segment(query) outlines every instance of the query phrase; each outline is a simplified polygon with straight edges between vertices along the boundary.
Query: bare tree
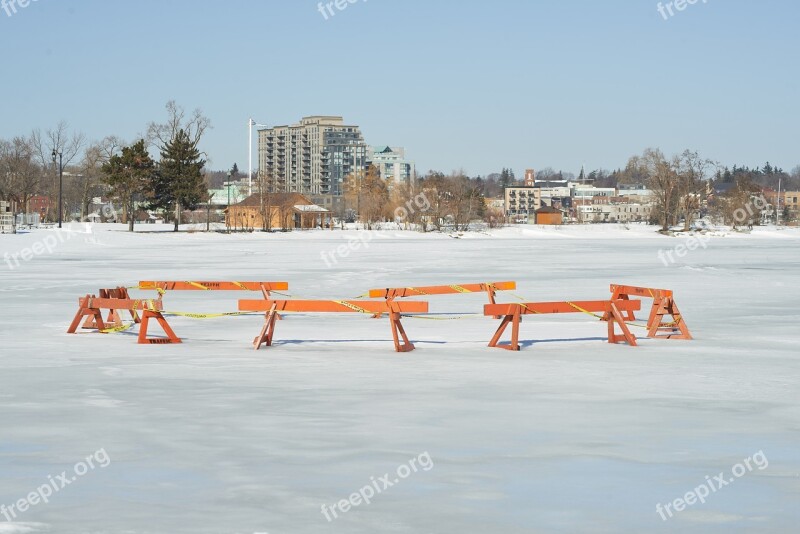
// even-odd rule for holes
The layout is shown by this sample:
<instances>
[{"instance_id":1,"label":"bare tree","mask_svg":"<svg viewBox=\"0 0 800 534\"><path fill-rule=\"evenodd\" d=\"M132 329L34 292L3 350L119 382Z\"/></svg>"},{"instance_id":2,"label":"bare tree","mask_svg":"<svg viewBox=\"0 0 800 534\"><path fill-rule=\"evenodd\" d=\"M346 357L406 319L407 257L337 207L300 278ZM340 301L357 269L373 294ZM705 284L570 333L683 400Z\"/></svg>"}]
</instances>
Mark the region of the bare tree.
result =
<instances>
[{"instance_id":1,"label":"bare tree","mask_svg":"<svg viewBox=\"0 0 800 534\"><path fill-rule=\"evenodd\" d=\"M0 198L7 198L17 203L18 207L23 213L27 213L29 199L38 193L42 174L42 169L36 162L28 140L21 137L16 137L10 141L0 141Z\"/></svg>"},{"instance_id":2,"label":"bare tree","mask_svg":"<svg viewBox=\"0 0 800 534\"><path fill-rule=\"evenodd\" d=\"M174 140L178 134L182 130L188 135L193 147L197 148L204 132L211 127L210 119L204 116L199 108L195 109L188 117L183 107L179 106L175 100L169 100L165 107L168 116L166 122L162 123L151 122L148 126L147 135L147 140L151 145L155 145L160 150L164 150L168 144Z\"/></svg>"},{"instance_id":3,"label":"bare tree","mask_svg":"<svg viewBox=\"0 0 800 534\"><path fill-rule=\"evenodd\" d=\"M205 117L199 108L195 109L188 117L184 108L177 104L175 100L169 100L165 107L168 116L166 122L162 123L151 122L148 126L147 135L147 141L151 146L155 146L162 154L180 137L187 140L192 149L198 150L199 156L206 157L206 153L199 150L199 143L205 131L211 127L211 122L209 118ZM175 227L177 232L180 223L181 213L181 202L175 202Z\"/></svg>"},{"instance_id":4,"label":"bare tree","mask_svg":"<svg viewBox=\"0 0 800 534\"><path fill-rule=\"evenodd\" d=\"M29 141L33 155L41 167L44 173L40 188L42 193L46 194L51 200L51 206L56 206L58 194L58 175L57 170L53 164L53 154L61 154L60 161L66 169L80 153L85 143L85 135L79 132L70 132L67 121L60 121L54 129L48 129L43 133L38 129L32 131ZM60 207L51 209L55 214L55 209L64 209ZM47 169L52 169L48 174Z\"/></svg>"},{"instance_id":5,"label":"bare tree","mask_svg":"<svg viewBox=\"0 0 800 534\"><path fill-rule=\"evenodd\" d=\"M659 149L647 148L641 156L633 156L628 163L628 167L631 173L646 176L650 187L654 194L656 201L655 215L662 226L662 231L667 231L675 215L676 195L678 191L678 178L676 170L679 165L679 160L675 158L669 162Z\"/></svg>"},{"instance_id":6,"label":"bare tree","mask_svg":"<svg viewBox=\"0 0 800 534\"><path fill-rule=\"evenodd\" d=\"M710 160L701 158L697 151L691 151L687 149L678 157L677 180L677 188L684 217L684 231L688 231L693 221L695 214L700 207L707 174L715 164Z\"/></svg>"}]
</instances>

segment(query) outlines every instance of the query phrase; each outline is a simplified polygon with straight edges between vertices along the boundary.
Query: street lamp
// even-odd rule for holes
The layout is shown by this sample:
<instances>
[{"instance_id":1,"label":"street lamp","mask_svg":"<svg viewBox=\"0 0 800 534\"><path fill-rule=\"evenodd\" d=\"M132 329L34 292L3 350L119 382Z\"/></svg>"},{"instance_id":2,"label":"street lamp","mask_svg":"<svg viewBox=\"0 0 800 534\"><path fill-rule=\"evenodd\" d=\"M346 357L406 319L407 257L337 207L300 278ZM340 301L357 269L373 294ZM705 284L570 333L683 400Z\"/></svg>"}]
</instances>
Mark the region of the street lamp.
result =
<instances>
[{"instance_id":1,"label":"street lamp","mask_svg":"<svg viewBox=\"0 0 800 534\"><path fill-rule=\"evenodd\" d=\"M249 141L249 147L248 151L249 155L248 160L248 196L252 196L252 171L253 165L252 161L253 133L253 127L268 127L268 125L264 124L257 123L254 119L250 118L248 121Z\"/></svg>"},{"instance_id":2,"label":"street lamp","mask_svg":"<svg viewBox=\"0 0 800 534\"><path fill-rule=\"evenodd\" d=\"M63 183L63 155L61 151L57 152L54 148L52 151L52 159L55 167L57 156L58 156L59 184L58 207L58 229L62 228L62 213Z\"/></svg>"},{"instance_id":3,"label":"street lamp","mask_svg":"<svg viewBox=\"0 0 800 534\"><path fill-rule=\"evenodd\" d=\"M231 171L227 171L227 176L228 180L225 184L227 191L227 212L226 221L229 232L230 230L230 222L231 218L230 205L230 191L231 179L232 175Z\"/></svg>"}]
</instances>

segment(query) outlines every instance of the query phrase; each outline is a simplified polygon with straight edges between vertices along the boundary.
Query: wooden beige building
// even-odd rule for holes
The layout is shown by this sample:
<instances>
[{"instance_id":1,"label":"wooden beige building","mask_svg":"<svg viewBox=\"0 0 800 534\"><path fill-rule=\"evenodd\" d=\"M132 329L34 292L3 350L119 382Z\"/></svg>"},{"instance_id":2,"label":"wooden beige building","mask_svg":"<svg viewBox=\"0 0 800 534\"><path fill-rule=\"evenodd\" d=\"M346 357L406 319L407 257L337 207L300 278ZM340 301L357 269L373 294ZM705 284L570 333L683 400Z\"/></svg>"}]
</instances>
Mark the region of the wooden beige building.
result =
<instances>
[{"instance_id":1,"label":"wooden beige building","mask_svg":"<svg viewBox=\"0 0 800 534\"><path fill-rule=\"evenodd\" d=\"M230 206L226 211L226 226L231 229L238 230L306 229L321 227L333 229L333 217L330 211L315 204L304 195L297 193L268 193L262 194L256 193L236 204Z\"/></svg>"}]
</instances>

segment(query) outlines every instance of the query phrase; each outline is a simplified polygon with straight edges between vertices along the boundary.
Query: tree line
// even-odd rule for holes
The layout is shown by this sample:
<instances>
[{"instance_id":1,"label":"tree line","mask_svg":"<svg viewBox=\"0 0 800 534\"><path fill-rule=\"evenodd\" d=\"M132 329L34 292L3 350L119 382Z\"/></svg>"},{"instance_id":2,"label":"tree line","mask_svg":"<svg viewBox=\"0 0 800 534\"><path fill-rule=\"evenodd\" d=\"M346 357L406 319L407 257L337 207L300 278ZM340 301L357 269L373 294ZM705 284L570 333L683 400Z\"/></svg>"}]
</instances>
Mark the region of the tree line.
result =
<instances>
[{"instance_id":1,"label":"tree line","mask_svg":"<svg viewBox=\"0 0 800 534\"><path fill-rule=\"evenodd\" d=\"M163 210L174 213L172 218L177 232L183 210L193 210L209 198L204 174L205 156L198 147L204 133L210 126L210 121L199 109L189 114L173 100L166 104L167 119L164 123L152 122L147 125L147 132L131 143L126 143L115 136L108 136L99 141L87 142L83 134L70 131L65 121L44 132L35 129L30 135L0 141L0 198L15 202L18 212L27 213L32 199L39 196L49 199L46 218L54 221L60 214L68 220L74 213L82 220L87 219L94 198L110 196L122 207L122 222L127 222L132 232L138 209ZM58 206L59 165L63 165L63 204ZM151 150L158 152L158 160L151 158Z\"/></svg>"},{"instance_id":2,"label":"tree line","mask_svg":"<svg viewBox=\"0 0 800 534\"><path fill-rule=\"evenodd\" d=\"M177 230L184 210L190 211L209 201L208 190L241 176L236 165L228 172L206 170L206 156L198 146L211 121L198 109L189 114L173 100L166 104L167 120L147 124L146 132L129 144L114 136L88 143L83 133L71 132L66 122L46 131L35 130L28 135L0 141L0 199L14 201L18 212L27 212L32 198L39 195L50 200L45 217L55 221L59 208L65 216L88 217L94 197L110 197L121 209L120 221L127 222L130 231L141 209L165 211ZM599 187L617 188L624 185L645 184L654 194L653 221L665 230L681 222L689 230L697 214L708 213L729 222L734 212L766 189L800 190L800 165L789 173L768 163L760 167L724 166L691 150L669 157L655 147L629 158L624 167L611 171L597 169L576 174L544 166L536 172L537 181L583 181ZM342 198L336 214L341 220L360 221L367 227L397 218L395 212L423 192L431 205L407 214L399 221L408 226L463 229L477 219L495 227L505 222L503 211L486 206L486 198L503 198L506 186L522 185L510 167L486 176L468 176L462 169L448 174L433 170L407 184L381 178L376 168L372 167L345 178ZM265 230L271 230L272 217L266 215L274 208L281 208L279 180L268 170L254 174L255 191L260 193ZM55 154L59 154L65 170L63 206L57 206L59 180ZM782 213L784 220L796 214Z\"/></svg>"}]
</instances>

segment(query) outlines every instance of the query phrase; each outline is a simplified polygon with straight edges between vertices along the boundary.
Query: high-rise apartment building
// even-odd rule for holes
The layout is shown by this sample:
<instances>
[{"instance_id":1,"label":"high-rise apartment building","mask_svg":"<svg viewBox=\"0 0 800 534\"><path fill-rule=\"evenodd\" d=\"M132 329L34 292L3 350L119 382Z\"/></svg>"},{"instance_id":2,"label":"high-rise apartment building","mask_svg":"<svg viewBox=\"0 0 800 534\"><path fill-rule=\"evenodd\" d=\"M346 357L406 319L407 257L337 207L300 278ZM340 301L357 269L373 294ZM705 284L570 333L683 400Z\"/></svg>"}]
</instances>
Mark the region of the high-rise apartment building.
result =
<instances>
[{"instance_id":1,"label":"high-rise apartment building","mask_svg":"<svg viewBox=\"0 0 800 534\"><path fill-rule=\"evenodd\" d=\"M367 148L358 126L346 125L340 116L310 116L302 118L299 124L259 130L258 143L259 170L268 179L271 189L282 192L294 192L306 195L318 203L329 207L335 204L334 197L342 196L345 177L366 170Z\"/></svg>"}]
</instances>

